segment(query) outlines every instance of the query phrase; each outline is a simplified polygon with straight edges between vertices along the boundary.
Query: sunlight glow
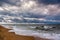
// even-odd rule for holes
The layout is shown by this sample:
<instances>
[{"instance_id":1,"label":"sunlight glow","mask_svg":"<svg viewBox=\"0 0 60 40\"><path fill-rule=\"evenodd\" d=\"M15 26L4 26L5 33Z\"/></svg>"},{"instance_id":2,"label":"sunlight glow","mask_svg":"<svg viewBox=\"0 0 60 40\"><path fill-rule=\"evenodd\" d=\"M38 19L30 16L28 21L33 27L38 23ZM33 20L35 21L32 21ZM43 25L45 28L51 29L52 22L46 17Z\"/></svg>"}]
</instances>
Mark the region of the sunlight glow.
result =
<instances>
[{"instance_id":1,"label":"sunlight glow","mask_svg":"<svg viewBox=\"0 0 60 40\"><path fill-rule=\"evenodd\" d=\"M36 3L33 1L27 1L29 2L25 2L22 6L25 8L29 8L33 7Z\"/></svg>"}]
</instances>

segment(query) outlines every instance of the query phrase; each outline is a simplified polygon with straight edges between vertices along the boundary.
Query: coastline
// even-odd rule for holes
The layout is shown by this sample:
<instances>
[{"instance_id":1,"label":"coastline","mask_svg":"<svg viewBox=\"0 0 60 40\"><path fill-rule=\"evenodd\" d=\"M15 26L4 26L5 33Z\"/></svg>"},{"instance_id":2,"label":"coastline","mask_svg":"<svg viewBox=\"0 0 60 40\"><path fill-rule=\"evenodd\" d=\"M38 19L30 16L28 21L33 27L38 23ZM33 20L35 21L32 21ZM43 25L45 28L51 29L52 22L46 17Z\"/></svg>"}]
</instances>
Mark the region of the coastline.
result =
<instances>
[{"instance_id":1,"label":"coastline","mask_svg":"<svg viewBox=\"0 0 60 40\"><path fill-rule=\"evenodd\" d=\"M13 32L9 32L7 31L12 30L10 29L4 28L4 27L0 25L0 40L49 40L47 39L41 38L39 37L29 36L17 35Z\"/></svg>"}]
</instances>

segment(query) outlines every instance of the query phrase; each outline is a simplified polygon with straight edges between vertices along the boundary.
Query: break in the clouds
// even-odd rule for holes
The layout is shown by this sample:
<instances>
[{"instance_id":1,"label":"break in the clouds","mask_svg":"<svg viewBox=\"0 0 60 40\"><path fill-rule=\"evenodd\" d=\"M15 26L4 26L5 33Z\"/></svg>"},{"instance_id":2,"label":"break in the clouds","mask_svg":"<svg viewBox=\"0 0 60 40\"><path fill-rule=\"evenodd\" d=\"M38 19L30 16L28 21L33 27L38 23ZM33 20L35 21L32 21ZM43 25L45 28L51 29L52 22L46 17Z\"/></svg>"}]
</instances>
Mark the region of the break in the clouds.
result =
<instances>
[{"instance_id":1,"label":"break in the clouds","mask_svg":"<svg viewBox=\"0 0 60 40\"><path fill-rule=\"evenodd\" d=\"M1 4L0 8L0 12L6 12L7 14L11 14L15 15L15 14L20 17L24 18L28 18L27 21L29 18L33 18L34 20L37 20L38 17L38 22L40 21L44 21L48 22L46 21L53 22L60 22L60 17L59 19L60 15L60 4L59 6L60 2L59 0L0 0L1 3L0 6ZM34 19L35 17L36 19ZM46 6L46 4L47 4L47 5ZM31 20L31 19L30 19L30 20Z\"/></svg>"}]
</instances>

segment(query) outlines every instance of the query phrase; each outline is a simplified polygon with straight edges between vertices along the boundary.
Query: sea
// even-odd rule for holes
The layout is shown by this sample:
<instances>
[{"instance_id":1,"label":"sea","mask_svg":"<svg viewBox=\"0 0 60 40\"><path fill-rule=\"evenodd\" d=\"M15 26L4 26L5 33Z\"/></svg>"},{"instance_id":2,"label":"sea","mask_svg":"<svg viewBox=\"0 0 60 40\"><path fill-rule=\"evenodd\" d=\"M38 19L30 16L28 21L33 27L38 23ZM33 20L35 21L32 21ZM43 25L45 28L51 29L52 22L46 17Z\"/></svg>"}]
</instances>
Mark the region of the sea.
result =
<instances>
[{"instance_id":1,"label":"sea","mask_svg":"<svg viewBox=\"0 0 60 40\"><path fill-rule=\"evenodd\" d=\"M26 26L25 25L21 26L16 24L14 25L9 24L11 25L5 24L7 25L3 24L1 25L4 27L9 29L13 29L8 31L9 32L16 32L14 33L18 35L31 36L38 37L50 39L55 40L60 40L60 29L56 29L58 28L51 30L44 30L36 29L35 30L36 26L28 26L30 25ZM58 27L57 25L56 27Z\"/></svg>"}]
</instances>

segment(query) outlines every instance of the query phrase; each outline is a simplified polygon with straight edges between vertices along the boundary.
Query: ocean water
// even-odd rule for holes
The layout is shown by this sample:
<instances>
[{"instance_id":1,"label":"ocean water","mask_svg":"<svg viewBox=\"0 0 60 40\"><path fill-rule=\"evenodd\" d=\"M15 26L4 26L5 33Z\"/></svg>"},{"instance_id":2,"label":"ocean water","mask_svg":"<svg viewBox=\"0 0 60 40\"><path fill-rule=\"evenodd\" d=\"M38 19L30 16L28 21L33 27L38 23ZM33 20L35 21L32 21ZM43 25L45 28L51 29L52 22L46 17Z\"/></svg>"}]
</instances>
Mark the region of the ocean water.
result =
<instances>
[{"instance_id":1,"label":"ocean water","mask_svg":"<svg viewBox=\"0 0 60 40\"><path fill-rule=\"evenodd\" d=\"M31 26L17 26L5 25L1 25L4 26L6 28L11 29L13 29L8 31L11 32L15 32L15 34L20 35L31 36L44 38L55 40L60 40L60 30L53 29L55 30L51 31L39 30L35 29L35 27Z\"/></svg>"}]
</instances>

